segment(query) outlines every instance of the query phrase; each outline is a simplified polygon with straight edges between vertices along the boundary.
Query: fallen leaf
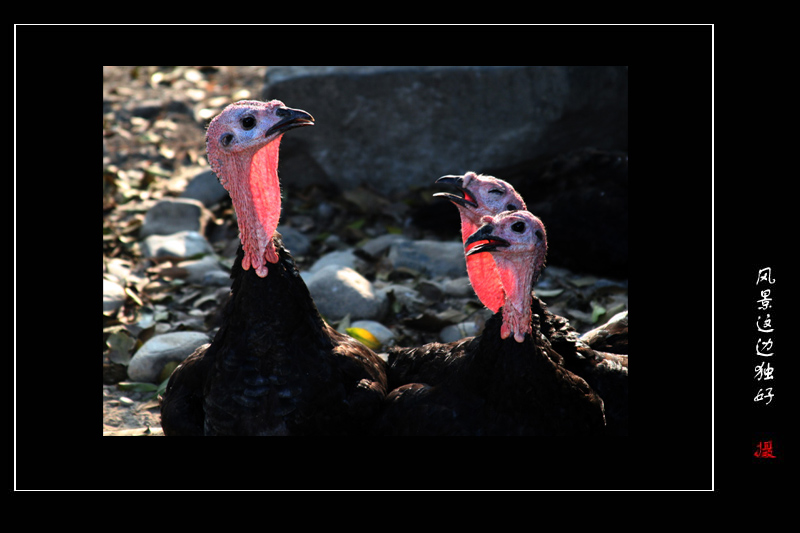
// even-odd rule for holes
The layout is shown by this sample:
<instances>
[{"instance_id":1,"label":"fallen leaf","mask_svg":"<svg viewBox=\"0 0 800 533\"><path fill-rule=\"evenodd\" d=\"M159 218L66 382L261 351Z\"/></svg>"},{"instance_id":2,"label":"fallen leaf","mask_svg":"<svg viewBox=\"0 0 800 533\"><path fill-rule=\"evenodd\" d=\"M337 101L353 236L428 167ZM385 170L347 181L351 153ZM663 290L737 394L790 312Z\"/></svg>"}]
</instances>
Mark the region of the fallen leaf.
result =
<instances>
[{"instance_id":1,"label":"fallen leaf","mask_svg":"<svg viewBox=\"0 0 800 533\"><path fill-rule=\"evenodd\" d=\"M169 380L169 376L168 378L164 379L158 387L157 391L156 392L157 396L162 396L165 394L167 385Z\"/></svg>"},{"instance_id":2,"label":"fallen leaf","mask_svg":"<svg viewBox=\"0 0 800 533\"><path fill-rule=\"evenodd\" d=\"M154 383L140 382L121 382L117 384L118 389L123 391L142 392L151 392L156 391L158 387Z\"/></svg>"},{"instance_id":3,"label":"fallen leaf","mask_svg":"<svg viewBox=\"0 0 800 533\"><path fill-rule=\"evenodd\" d=\"M111 334L105 342L110 349L109 358L112 362L119 364L128 365L130 360L133 349L136 345L136 340L126 329L121 328Z\"/></svg>"},{"instance_id":4,"label":"fallen leaf","mask_svg":"<svg viewBox=\"0 0 800 533\"><path fill-rule=\"evenodd\" d=\"M554 297L562 293L565 290L560 288L558 289L544 290L536 289L535 294L540 297Z\"/></svg>"},{"instance_id":5,"label":"fallen leaf","mask_svg":"<svg viewBox=\"0 0 800 533\"><path fill-rule=\"evenodd\" d=\"M170 361L165 364L158 378L162 381L168 380L171 375L175 369L180 363L177 361Z\"/></svg>"},{"instance_id":6,"label":"fallen leaf","mask_svg":"<svg viewBox=\"0 0 800 533\"><path fill-rule=\"evenodd\" d=\"M141 403L134 408L134 412L139 412L150 409L155 409L160 407L156 394L153 397L145 402Z\"/></svg>"},{"instance_id":7,"label":"fallen leaf","mask_svg":"<svg viewBox=\"0 0 800 533\"><path fill-rule=\"evenodd\" d=\"M591 319L592 324L596 323L600 317L606 313L606 309L595 301L591 301L592 310Z\"/></svg>"},{"instance_id":8,"label":"fallen leaf","mask_svg":"<svg viewBox=\"0 0 800 533\"><path fill-rule=\"evenodd\" d=\"M374 350L379 348L381 344L373 334L367 330L362 328L353 327L349 328L346 328L346 332L352 337L360 342L370 349Z\"/></svg>"},{"instance_id":9,"label":"fallen leaf","mask_svg":"<svg viewBox=\"0 0 800 533\"><path fill-rule=\"evenodd\" d=\"M584 277L573 279L567 280L572 284L577 287L581 287L591 285L597 283L598 278L591 276Z\"/></svg>"},{"instance_id":10,"label":"fallen leaf","mask_svg":"<svg viewBox=\"0 0 800 533\"><path fill-rule=\"evenodd\" d=\"M129 288L127 286L125 289L126 296L127 294L137 305L142 306L144 305L137 295Z\"/></svg>"}]
</instances>

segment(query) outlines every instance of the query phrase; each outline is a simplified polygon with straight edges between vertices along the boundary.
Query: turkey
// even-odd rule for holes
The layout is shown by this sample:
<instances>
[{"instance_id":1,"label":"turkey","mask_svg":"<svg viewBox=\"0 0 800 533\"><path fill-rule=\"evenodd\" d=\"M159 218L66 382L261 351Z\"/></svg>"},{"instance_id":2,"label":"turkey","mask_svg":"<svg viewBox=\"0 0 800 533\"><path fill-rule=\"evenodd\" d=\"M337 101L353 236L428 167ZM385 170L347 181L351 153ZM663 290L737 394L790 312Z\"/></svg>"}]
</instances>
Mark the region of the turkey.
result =
<instances>
[{"instance_id":1,"label":"turkey","mask_svg":"<svg viewBox=\"0 0 800 533\"><path fill-rule=\"evenodd\" d=\"M524 200L509 183L491 176L468 172L462 176L450 175L439 178L436 182L454 187L461 195L445 192L433 194L448 199L458 208L461 220L463 243L477 229L483 216L494 215L506 210L527 209ZM482 303L493 312L497 311L502 303L502 290L498 285L498 273L493 264L494 260L486 255L478 256L467 256L467 269L471 284ZM617 317L608 324L581 336L585 345L617 354L627 354L627 311L623 316ZM555 330L565 326L574 334L575 330L563 318L553 315L548 314L548 320L559 325ZM543 307L543 303L534 301L534 305Z\"/></svg>"},{"instance_id":2,"label":"turkey","mask_svg":"<svg viewBox=\"0 0 800 533\"><path fill-rule=\"evenodd\" d=\"M469 257L476 254L493 254L504 290L503 305L487 322L481 335L450 345L448 372L441 374L438 384L419 382L404 384L387 394L387 407L375 425L375 433L385 435L587 435L604 434L606 429L602 401L584 380L564 368L562 358L541 333L540 317L532 315L532 287L544 264L547 246L545 230L540 220L526 211L508 211L492 217L483 217L484 224L466 240L466 245L477 244L467 252Z\"/></svg>"},{"instance_id":3,"label":"turkey","mask_svg":"<svg viewBox=\"0 0 800 533\"><path fill-rule=\"evenodd\" d=\"M268 102L240 101L228 106L210 123L206 134L208 162L231 197L238 221L241 242L232 270L232 294L223 311L222 323L212 342L197 349L173 372L161 402L162 427L166 436L199 435L331 435L362 434L367 432L381 408L386 392L386 365L376 354L350 337L338 333L323 321L290 255L276 230L280 214L280 188L277 174L279 143L285 131L315 124L312 116L304 111L289 108L276 99Z\"/></svg>"},{"instance_id":4,"label":"turkey","mask_svg":"<svg viewBox=\"0 0 800 533\"><path fill-rule=\"evenodd\" d=\"M468 172L462 176L447 175L440 178L435 182L454 186L463 196L450 193L437 193L433 196L446 198L458 207L461 220L462 243L466 241L481 226L481 217L495 215L505 211L526 210L526 206L521 196L507 183L494 177ZM494 313L498 311L503 304L503 291L493 259L489 254L474 254L466 256L468 276L474 291L484 305Z\"/></svg>"},{"instance_id":5,"label":"turkey","mask_svg":"<svg viewBox=\"0 0 800 533\"><path fill-rule=\"evenodd\" d=\"M603 347L607 352L590 346L569 323L567 319L551 313L540 299L533 294L531 301L531 314L539 317L541 332L561 357L560 362L570 371L584 379L604 400L608 429L611 434L626 435L628 422L628 355L609 352L627 351L627 314L624 323L624 336L619 334L610 338L619 346L611 347L607 342ZM462 239L467 249L475 244L465 244L471 235L478 229L482 217L508 210L525 209L525 202L510 184L494 177L468 172L462 176L447 175L436 181L454 188L461 194L439 193L433 195L450 200L459 210L462 226ZM439 383L461 363L461 357L471 339L464 339L450 344L432 343L412 348L395 347L388 351L389 371L389 388L393 389L407 383L420 382L433 385ZM490 254L468 254L466 258L469 277L475 291L485 306L495 312L501 307L504 300L504 291L494 259Z\"/></svg>"},{"instance_id":6,"label":"turkey","mask_svg":"<svg viewBox=\"0 0 800 533\"><path fill-rule=\"evenodd\" d=\"M489 215L495 215L504 211L525 210L526 206L521 196L506 182L490 176L467 172L464 176L448 175L440 178L435 182L451 186L459 191L461 195L443 192L433 196L447 198L458 207L461 219L462 242L466 241L481 225L481 217ZM460 364L460 358L471 338L449 343L431 343L418 347L393 347L386 352L389 363L389 390L411 382L437 383L451 372L453 366ZM495 314L504 304L504 292L494 259L488 254L468 254L466 258L467 270L471 285L482 303Z\"/></svg>"}]
</instances>

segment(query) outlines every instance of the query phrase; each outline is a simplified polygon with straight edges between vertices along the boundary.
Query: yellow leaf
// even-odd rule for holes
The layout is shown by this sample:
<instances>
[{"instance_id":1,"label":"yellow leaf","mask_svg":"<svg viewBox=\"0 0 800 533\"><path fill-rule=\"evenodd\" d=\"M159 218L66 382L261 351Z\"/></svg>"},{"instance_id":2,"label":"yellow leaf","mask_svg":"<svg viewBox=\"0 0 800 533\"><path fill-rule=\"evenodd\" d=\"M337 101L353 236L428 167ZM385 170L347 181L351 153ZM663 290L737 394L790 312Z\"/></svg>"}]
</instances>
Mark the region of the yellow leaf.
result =
<instances>
[{"instance_id":1,"label":"yellow leaf","mask_svg":"<svg viewBox=\"0 0 800 533\"><path fill-rule=\"evenodd\" d=\"M377 340L375 336L366 329L360 328L350 327L352 328L346 328L346 332L351 336L369 348L374 350L380 347L381 343Z\"/></svg>"}]
</instances>

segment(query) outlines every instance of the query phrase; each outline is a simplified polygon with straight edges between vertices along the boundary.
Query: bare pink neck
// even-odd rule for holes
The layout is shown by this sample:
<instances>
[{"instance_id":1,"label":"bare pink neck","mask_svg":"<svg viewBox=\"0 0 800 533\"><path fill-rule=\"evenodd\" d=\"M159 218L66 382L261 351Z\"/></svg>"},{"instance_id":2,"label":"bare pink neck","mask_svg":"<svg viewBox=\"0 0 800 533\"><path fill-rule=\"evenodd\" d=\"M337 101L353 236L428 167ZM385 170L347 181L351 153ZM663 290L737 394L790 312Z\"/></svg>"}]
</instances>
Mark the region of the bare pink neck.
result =
<instances>
[{"instance_id":1,"label":"bare pink neck","mask_svg":"<svg viewBox=\"0 0 800 533\"><path fill-rule=\"evenodd\" d=\"M530 258L522 255L507 256L495 255L500 278L505 291L505 301L503 307L503 324L501 328L501 337L505 339L512 335L517 342L523 342L525 335L532 333L531 319L532 287L532 281L534 265Z\"/></svg>"},{"instance_id":2,"label":"bare pink neck","mask_svg":"<svg viewBox=\"0 0 800 533\"><path fill-rule=\"evenodd\" d=\"M277 172L280 137L254 153L251 158L243 157L231 158L226 162L225 169L226 179L222 180L231 197L237 214L240 237L244 251L242 267L246 271L252 266L259 277L266 277L268 272L267 263L275 263L279 260L271 239L279 222L281 208L280 187Z\"/></svg>"},{"instance_id":3,"label":"bare pink neck","mask_svg":"<svg viewBox=\"0 0 800 533\"><path fill-rule=\"evenodd\" d=\"M504 304L505 295L495 261L490 253L480 253L466 257L467 271L473 290L484 305L495 314ZM461 215L462 242L465 242L478 229L478 225L471 221L460 209Z\"/></svg>"}]
</instances>

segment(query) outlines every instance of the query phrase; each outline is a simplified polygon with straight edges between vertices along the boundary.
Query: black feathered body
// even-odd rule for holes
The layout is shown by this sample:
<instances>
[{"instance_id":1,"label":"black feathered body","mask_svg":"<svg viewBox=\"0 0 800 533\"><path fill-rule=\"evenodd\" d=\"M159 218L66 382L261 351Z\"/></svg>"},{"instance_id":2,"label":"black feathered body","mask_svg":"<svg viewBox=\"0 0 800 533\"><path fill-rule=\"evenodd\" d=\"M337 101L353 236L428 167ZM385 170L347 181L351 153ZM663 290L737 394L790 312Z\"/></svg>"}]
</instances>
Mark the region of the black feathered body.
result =
<instances>
[{"instance_id":1,"label":"black feathered body","mask_svg":"<svg viewBox=\"0 0 800 533\"><path fill-rule=\"evenodd\" d=\"M628 435L628 356L594 350L581 340L578 333L565 318L551 313L540 299L534 295L532 299L532 314L534 325L544 337L543 345L550 345L539 349L555 364L562 366L571 373L584 380L603 401L608 433L614 435ZM477 349L481 337L475 337L448 343L430 343L419 347L407 348L395 347L388 351L389 368L388 373L389 391L410 383L421 383L427 385L438 385L455 372L469 359L464 355ZM530 346L526 349L538 349ZM509 344L511 350L516 348Z\"/></svg>"},{"instance_id":2,"label":"black feathered body","mask_svg":"<svg viewBox=\"0 0 800 533\"><path fill-rule=\"evenodd\" d=\"M532 303L532 313L539 316L542 332L549 341L554 350L563 356L563 364L570 371L584 379L587 383L603 400L608 433L612 435L628 435L628 356L596 350L581 339L578 333L565 318L552 314L541 300L534 296ZM627 332L624 346L627 347Z\"/></svg>"},{"instance_id":3,"label":"black feathered body","mask_svg":"<svg viewBox=\"0 0 800 533\"><path fill-rule=\"evenodd\" d=\"M498 312L488 321L481 335L458 343L459 351L449 353L451 364L435 366L436 371L425 370L433 359L441 358L440 345L432 349L406 353L412 361L411 365L396 351L390 373L403 367L406 379L411 378L411 369L418 363L420 371L415 376L438 383L414 382L398 387L387 396L387 407L376 425L376 433L392 435L587 435L604 434L605 428L602 401L583 380L558 363L562 359L540 333L538 324L534 324L533 335L527 335L523 343L516 342L513 338L501 339L502 312ZM424 366L421 359L430 359Z\"/></svg>"},{"instance_id":4,"label":"black feathered body","mask_svg":"<svg viewBox=\"0 0 800 533\"><path fill-rule=\"evenodd\" d=\"M365 433L379 412L386 390L385 363L370 350L350 337L338 333L325 323L318 311L290 255L276 233L274 241L280 261L269 265L268 275L261 279L253 269L243 270L241 265L243 254L241 245L232 272L233 283L231 297L225 307L222 324L211 344L198 349L172 374L162 404L162 425L166 435L340 435Z\"/></svg>"}]
</instances>

